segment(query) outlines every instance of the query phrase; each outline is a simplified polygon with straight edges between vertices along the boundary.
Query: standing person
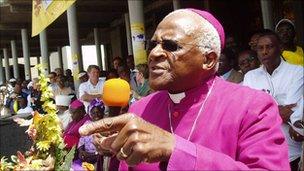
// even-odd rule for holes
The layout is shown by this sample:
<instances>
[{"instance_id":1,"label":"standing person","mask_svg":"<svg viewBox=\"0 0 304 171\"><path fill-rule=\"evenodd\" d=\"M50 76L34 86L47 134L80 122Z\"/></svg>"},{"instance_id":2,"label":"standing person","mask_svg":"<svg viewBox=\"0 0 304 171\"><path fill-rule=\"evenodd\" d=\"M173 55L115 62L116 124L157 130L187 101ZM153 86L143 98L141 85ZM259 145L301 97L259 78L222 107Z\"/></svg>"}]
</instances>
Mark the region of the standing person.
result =
<instances>
[{"instance_id":1,"label":"standing person","mask_svg":"<svg viewBox=\"0 0 304 171\"><path fill-rule=\"evenodd\" d=\"M284 59L288 62L292 64L304 66L304 55L302 47L296 45L295 42L295 38L296 34L295 27L293 22L287 19L283 19L279 21L275 28L275 30L282 42L282 46L283 50L282 55Z\"/></svg>"},{"instance_id":2,"label":"standing person","mask_svg":"<svg viewBox=\"0 0 304 171\"><path fill-rule=\"evenodd\" d=\"M221 49L224 45L224 30L220 23L209 12L193 9L180 9L170 13L158 25L150 43L150 52L148 59L150 73L149 80L150 86L156 92L136 102L130 106L129 113L114 117L101 120L81 127L79 131L83 135L97 133L114 132L119 134L100 138L96 135L94 141L98 150L102 153L102 148L111 150L121 161L120 170L174 170L257 170L261 169L272 170L285 170L289 169L286 143L280 127L281 123L276 103L266 93L228 82L216 76L218 61Z\"/></svg>"},{"instance_id":3,"label":"standing person","mask_svg":"<svg viewBox=\"0 0 304 171\"><path fill-rule=\"evenodd\" d=\"M233 67L236 62L235 63L236 59L237 61L235 52L231 49L227 48L224 48L222 52L219 59L219 65L218 74L224 79L230 82L237 83L239 83L243 81L243 74L235 70Z\"/></svg>"},{"instance_id":4,"label":"standing person","mask_svg":"<svg viewBox=\"0 0 304 171\"><path fill-rule=\"evenodd\" d=\"M100 68L96 65L90 65L87 70L88 76L89 76L89 80L88 81L81 84L80 83L79 90L79 96L83 103L84 103L85 107L86 110L91 101L96 98L102 98L102 96L104 80L100 79L99 80Z\"/></svg>"},{"instance_id":5,"label":"standing person","mask_svg":"<svg viewBox=\"0 0 304 171\"><path fill-rule=\"evenodd\" d=\"M257 51L258 57L262 64L262 66L257 69L248 72L245 76L243 84L255 89L264 91L270 94L275 100L279 106L279 113L283 121L282 128L289 147L289 159L291 168L296 171L299 163L301 154L302 152L301 143L293 140L290 136L289 131L290 127L289 124L294 124L297 120L301 120L303 116L303 105L301 105L301 98L303 98L303 86L304 78L303 67L290 64L284 61L281 57L280 44L280 40L277 34L270 30L265 30L262 34L258 40L257 47ZM298 109L301 112L297 112Z\"/></svg>"}]
</instances>

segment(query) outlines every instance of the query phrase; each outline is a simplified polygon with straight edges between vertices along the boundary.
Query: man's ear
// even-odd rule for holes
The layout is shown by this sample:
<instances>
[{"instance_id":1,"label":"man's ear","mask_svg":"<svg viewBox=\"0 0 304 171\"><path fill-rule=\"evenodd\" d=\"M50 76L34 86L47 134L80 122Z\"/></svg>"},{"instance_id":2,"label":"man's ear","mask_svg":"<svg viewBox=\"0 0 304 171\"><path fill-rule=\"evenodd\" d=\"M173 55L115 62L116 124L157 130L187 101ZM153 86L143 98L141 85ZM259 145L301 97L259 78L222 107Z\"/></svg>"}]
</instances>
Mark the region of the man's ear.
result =
<instances>
[{"instance_id":1,"label":"man's ear","mask_svg":"<svg viewBox=\"0 0 304 171\"><path fill-rule=\"evenodd\" d=\"M202 66L202 67L204 70L208 70L212 69L216 66L218 58L216 54L214 52L210 52L212 53L207 54L204 56L204 60Z\"/></svg>"}]
</instances>

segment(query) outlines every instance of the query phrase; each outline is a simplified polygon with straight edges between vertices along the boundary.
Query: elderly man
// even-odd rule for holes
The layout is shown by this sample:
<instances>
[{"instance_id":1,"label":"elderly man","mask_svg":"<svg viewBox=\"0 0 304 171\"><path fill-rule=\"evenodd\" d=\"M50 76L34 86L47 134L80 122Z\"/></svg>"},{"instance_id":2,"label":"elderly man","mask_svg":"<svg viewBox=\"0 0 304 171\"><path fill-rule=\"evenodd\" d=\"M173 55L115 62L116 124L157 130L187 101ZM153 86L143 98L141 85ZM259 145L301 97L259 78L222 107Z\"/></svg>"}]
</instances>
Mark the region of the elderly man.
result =
<instances>
[{"instance_id":1,"label":"elderly man","mask_svg":"<svg viewBox=\"0 0 304 171\"><path fill-rule=\"evenodd\" d=\"M270 30L265 30L261 35L258 40L257 47L257 51L258 57L262 64L260 68L250 71L245 75L244 83L243 84L255 89L262 90L268 93L275 99L279 106L279 110L283 123L282 127L289 147L289 159L293 171L294 166L297 166L300 159L301 153L301 143L295 141L291 139L289 132L289 124L294 124L297 120L301 120L303 115L303 106L299 107L301 102L301 98L303 98L303 79L304 75L303 71L303 67L290 64L284 61L281 57L280 40L276 33ZM294 110L298 110L302 112L294 112Z\"/></svg>"},{"instance_id":2,"label":"elderly man","mask_svg":"<svg viewBox=\"0 0 304 171\"><path fill-rule=\"evenodd\" d=\"M89 104L93 99L97 98L101 98L102 96L103 87L104 81L103 79L99 79L100 69L97 65L90 65L87 70L87 73L89 77L89 80L86 82L80 84L79 89L79 97L83 102L85 106L86 111Z\"/></svg>"},{"instance_id":3,"label":"elderly man","mask_svg":"<svg viewBox=\"0 0 304 171\"><path fill-rule=\"evenodd\" d=\"M270 96L263 92L254 90L227 82L216 76L219 54L224 45L224 31L220 23L208 12L192 9L181 9L168 14L159 24L152 38L150 45L149 63L150 73L149 79L150 85L156 92L138 101L130 106L129 113L115 117L104 119L80 128L80 134L85 135L95 133L114 133L108 137L99 138L101 134L95 134L95 143L101 153L106 149L111 151L121 160L120 169L127 170L128 166L135 170L244 170L255 169L288 170L287 146L280 128L281 120L278 114L278 108Z\"/></svg>"}]
</instances>

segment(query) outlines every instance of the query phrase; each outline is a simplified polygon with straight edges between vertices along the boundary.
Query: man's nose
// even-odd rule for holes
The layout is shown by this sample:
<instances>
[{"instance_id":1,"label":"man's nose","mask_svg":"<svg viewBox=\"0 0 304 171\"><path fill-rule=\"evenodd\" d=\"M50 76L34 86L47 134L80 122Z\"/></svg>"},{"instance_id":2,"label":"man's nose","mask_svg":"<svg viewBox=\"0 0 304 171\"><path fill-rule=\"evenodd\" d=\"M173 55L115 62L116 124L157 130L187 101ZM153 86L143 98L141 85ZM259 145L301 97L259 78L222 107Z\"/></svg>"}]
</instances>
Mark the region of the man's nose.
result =
<instances>
[{"instance_id":1,"label":"man's nose","mask_svg":"<svg viewBox=\"0 0 304 171\"><path fill-rule=\"evenodd\" d=\"M265 46L262 51L263 56L264 55L267 55L268 54L268 50Z\"/></svg>"},{"instance_id":2,"label":"man's nose","mask_svg":"<svg viewBox=\"0 0 304 171\"><path fill-rule=\"evenodd\" d=\"M149 57L149 61L158 61L163 58L166 57L166 53L164 51L161 46L161 44L157 44L150 52Z\"/></svg>"}]
</instances>

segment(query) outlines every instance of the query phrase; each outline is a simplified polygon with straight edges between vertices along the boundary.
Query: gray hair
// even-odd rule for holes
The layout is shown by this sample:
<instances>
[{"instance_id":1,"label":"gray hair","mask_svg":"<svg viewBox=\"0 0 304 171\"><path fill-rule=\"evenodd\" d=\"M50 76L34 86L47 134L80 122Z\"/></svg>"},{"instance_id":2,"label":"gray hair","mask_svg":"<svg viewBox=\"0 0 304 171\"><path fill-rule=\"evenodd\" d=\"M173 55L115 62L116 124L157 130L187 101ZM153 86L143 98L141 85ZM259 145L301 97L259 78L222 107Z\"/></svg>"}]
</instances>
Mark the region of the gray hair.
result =
<instances>
[{"instance_id":1,"label":"gray hair","mask_svg":"<svg viewBox=\"0 0 304 171\"><path fill-rule=\"evenodd\" d=\"M193 36L195 39L197 44L198 44L200 51L204 54L208 54L212 52L214 52L219 58L221 51L221 43L219 35L217 31L213 25L208 21L204 18L198 14L190 10L184 9L180 9L172 12L167 15L164 19L172 15L172 14L183 13L191 13L191 15L194 15L200 18L200 22L194 25L192 24L194 23L186 23L182 26L185 31L186 35Z\"/></svg>"}]
</instances>

